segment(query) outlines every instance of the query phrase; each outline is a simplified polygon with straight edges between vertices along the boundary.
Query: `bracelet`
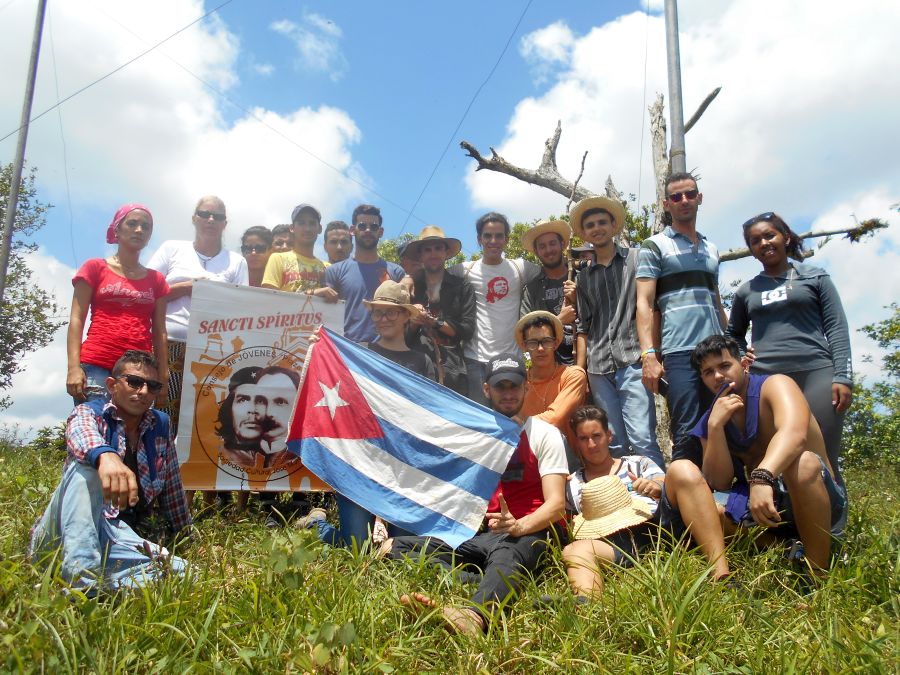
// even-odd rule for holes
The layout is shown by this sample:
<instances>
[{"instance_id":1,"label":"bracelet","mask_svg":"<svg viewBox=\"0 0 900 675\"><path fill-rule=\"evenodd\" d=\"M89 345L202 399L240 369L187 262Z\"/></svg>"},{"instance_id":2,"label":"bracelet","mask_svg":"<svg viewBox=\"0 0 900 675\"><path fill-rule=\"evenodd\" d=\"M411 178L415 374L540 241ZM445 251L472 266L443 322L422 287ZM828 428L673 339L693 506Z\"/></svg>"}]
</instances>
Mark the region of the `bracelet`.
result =
<instances>
[{"instance_id":1,"label":"bracelet","mask_svg":"<svg viewBox=\"0 0 900 675\"><path fill-rule=\"evenodd\" d=\"M758 468L750 472L749 481L749 485L765 485L770 487L775 490L777 483L777 479L774 474L766 469Z\"/></svg>"},{"instance_id":2,"label":"bracelet","mask_svg":"<svg viewBox=\"0 0 900 675\"><path fill-rule=\"evenodd\" d=\"M656 349L652 347L648 349L641 352L640 357L642 361L646 355L658 353Z\"/></svg>"}]
</instances>

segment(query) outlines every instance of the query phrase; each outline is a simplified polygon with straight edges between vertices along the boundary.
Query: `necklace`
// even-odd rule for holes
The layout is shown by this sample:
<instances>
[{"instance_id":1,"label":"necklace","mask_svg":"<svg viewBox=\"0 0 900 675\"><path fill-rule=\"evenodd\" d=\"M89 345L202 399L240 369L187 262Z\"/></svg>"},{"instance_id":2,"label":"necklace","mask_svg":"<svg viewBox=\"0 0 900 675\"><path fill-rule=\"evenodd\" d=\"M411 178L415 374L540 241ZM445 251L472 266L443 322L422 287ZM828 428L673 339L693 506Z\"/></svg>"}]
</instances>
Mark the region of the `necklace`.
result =
<instances>
[{"instance_id":1,"label":"necklace","mask_svg":"<svg viewBox=\"0 0 900 675\"><path fill-rule=\"evenodd\" d=\"M216 253L211 256L205 256L195 249L195 252L202 265L205 271L207 268L207 264L221 253L221 247Z\"/></svg>"},{"instance_id":2,"label":"necklace","mask_svg":"<svg viewBox=\"0 0 900 675\"><path fill-rule=\"evenodd\" d=\"M113 257L113 261L122 271L123 276L127 278L135 278L143 274L144 268L139 264L135 267L128 268L121 260L117 252Z\"/></svg>"},{"instance_id":3,"label":"necklace","mask_svg":"<svg viewBox=\"0 0 900 675\"><path fill-rule=\"evenodd\" d=\"M539 383L535 382L532 375L533 371L529 371L528 378L528 383L532 386L530 390L534 392L541 400L542 409L541 412L545 411L549 406L550 402L555 399L555 395L552 399L548 400L547 396L550 391L550 385L554 383L556 370L554 372L546 381ZM542 387L539 391L538 387Z\"/></svg>"}]
</instances>

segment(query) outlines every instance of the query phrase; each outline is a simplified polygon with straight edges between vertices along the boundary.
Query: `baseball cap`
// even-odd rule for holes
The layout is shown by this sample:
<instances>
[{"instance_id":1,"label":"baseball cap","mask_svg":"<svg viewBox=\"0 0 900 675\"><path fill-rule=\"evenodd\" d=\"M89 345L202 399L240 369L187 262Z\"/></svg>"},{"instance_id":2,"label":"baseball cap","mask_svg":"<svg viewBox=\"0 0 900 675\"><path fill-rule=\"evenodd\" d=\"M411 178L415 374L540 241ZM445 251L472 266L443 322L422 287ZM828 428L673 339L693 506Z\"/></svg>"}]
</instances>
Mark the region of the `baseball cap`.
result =
<instances>
[{"instance_id":1,"label":"baseball cap","mask_svg":"<svg viewBox=\"0 0 900 675\"><path fill-rule=\"evenodd\" d=\"M526 369L524 361L520 353L506 353L493 358L488 361L485 379L486 383L490 386L494 386L502 381L506 380L518 385L524 382L526 378Z\"/></svg>"},{"instance_id":2,"label":"baseball cap","mask_svg":"<svg viewBox=\"0 0 900 675\"><path fill-rule=\"evenodd\" d=\"M321 215L319 211L315 207L307 203L303 203L296 206L292 211L291 218L292 224L297 218L302 211L306 209L310 210L314 212L318 220L321 222Z\"/></svg>"}]
</instances>

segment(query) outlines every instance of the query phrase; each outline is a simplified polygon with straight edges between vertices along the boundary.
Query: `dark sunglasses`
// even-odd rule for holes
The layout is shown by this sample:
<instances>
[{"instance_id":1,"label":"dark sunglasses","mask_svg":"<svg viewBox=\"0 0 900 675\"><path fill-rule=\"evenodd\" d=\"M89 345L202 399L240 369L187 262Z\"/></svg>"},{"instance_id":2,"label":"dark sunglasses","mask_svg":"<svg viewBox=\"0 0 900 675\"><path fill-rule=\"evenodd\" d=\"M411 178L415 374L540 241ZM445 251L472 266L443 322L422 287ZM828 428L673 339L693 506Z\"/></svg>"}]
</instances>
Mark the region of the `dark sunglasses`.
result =
<instances>
[{"instance_id":1,"label":"dark sunglasses","mask_svg":"<svg viewBox=\"0 0 900 675\"><path fill-rule=\"evenodd\" d=\"M698 197L699 191L698 189L692 189L681 192L672 193L668 197L668 199L673 202L677 203L681 202L685 198L692 200Z\"/></svg>"},{"instance_id":2,"label":"dark sunglasses","mask_svg":"<svg viewBox=\"0 0 900 675\"><path fill-rule=\"evenodd\" d=\"M160 381L150 380L134 375L124 375L117 378L118 379L124 379L128 386L135 391L140 391L145 385L149 392L154 394L158 393L162 389L163 385Z\"/></svg>"},{"instance_id":3,"label":"dark sunglasses","mask_svg":"<svg viewBox=\"0 0 900 675\"><path fill-rule=\"evenodd\" d=\"M223 213L218 213L210 211L204 210L198 210L194 212L196 216L204 220L208 220L211 216L215 222L221 222L226 220L226 215Z\"/></svg>"},{"instance_id":4,"label":"dark sunglasses","mask_svg":"<svg viewBox=\"0 0 900 675\"><path fill-rule=\"evenodd\" d=\"M359 223L353 226L358 231L376 231L381 228L381 225L373 223Z\"/></svg>"},{"instance_id":5,"label":"dark sunglasses","mask_svg":"<svg viewBox=\"0 0 900 675\"><path fill-rule=\"evenodd\" d=\"M373 309L371 312L371 318L375 321L385 318L392 321L398 318L406 310L402 309L387 309L383 310L379 309Z\"/></svg>"},{"instance_id":6,"label":"dark sunglasses","mask_svg":"<svg viewBox=\"0 0 900 675\"><path fill-rule=\"evenodd\" d=\"M753 217L748 220L743 224L742 229L747 229L758 222L765 221L770 221L774 219L776 215L774 212L766 212Z\"/></svg>"},{"instance_id":7,"label":"dark sunglasses","mask_svg":"<svg viewBox=\"0 0 900 675\"><path fill-rule=\"evenodd\" d=\"M264 244L260 244L256 245L241 245L241 252L245 255L253 253L264 253L268 250L268 246Z\"/></svg>"}]
</instances>

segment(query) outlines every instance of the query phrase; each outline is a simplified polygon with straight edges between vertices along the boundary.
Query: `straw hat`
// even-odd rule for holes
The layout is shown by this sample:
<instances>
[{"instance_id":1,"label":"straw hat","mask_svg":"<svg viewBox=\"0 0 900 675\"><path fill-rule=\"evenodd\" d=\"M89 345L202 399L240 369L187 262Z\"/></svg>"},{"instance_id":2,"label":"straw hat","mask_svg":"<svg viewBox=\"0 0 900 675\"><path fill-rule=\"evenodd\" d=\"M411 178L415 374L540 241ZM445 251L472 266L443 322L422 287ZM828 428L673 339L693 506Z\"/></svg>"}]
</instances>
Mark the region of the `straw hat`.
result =
<instances>
[{"instance_id":1,"label":"straw hat","mask_svg":"<svg viewBox=\"0 0 900 675\"><path fill-rule=\"evenodd\" d=\"M525 339L524 336L525 325L529 323L534 319L540 317L549 320L553 326L556 340L556 347L559 347L564 338L564 328L562 323L558 317L550 312L542 310L537 310L529 313L520 318L515 327L515 337L517 344L522 351L526 351L524 344Z\"/></svg>"},{"instance_id":2,"label":"straw hat","mask_svg":"<svg viewBox=\"0 0 900 675\"><path fill-rule=\"evenodd\" d=\"M563 243L562 248L565 249L568 245L571 238L572 232L569 224L561 220L553 220L539 223L524 234L522 241L522 246L531 253L536 255L534 241L539 237L548 233L554 233L562 237Z\"/></svg>"},{"instance_id":3,"label":"straw hat","mask_svg":"<svg viewBox=\"0 0 900 675\"><path fill-rule=\"evenodd\" d=\"M646 521L652 515L650 507L645 501L632 496L624 482L618 476L608 475L592 480L582 487L582 512L573 519L574 538L578 540L600 538Z\"/></svg>"},{"instance_id":4,"label":"straw hat","mask_svg":"<svg viewBox=\"0 0 900 675\"><path fill-rule=\"evenodd\" d=\"M439 227L435 225L427 225L422 230L417 240L410 241L406 245L406 254L416 259L420 257L419 249L424 241L442 241L446 244L447 250L446 258L450 258L458 254L461 249L461 242L459 239L446 237L444 231Z\"/></svg>"},{"instance_id":5,"label":"straw hat","mask_svg":"<svg viewBox=\"0 0 900 675\"><path fill-rule=\"evenodd\" d=\"M411 319L417 317L420 312L414 305L410 304L410 296L408 290L401 284L392 280L386 280L376 290L371 301L363 300L363 304L371 311L374 308L395 308L400 307L406 309L409 313Z\"/></svg>"},{"instance_id":6,"label":"straw hat","mask_svg":"<svg viewBox=\"0 0 900 675\"><path fill-rule=\"evenodd\" d=\"M611 213L615 222L615 234L618 234L623 228L625 221L625 211L621 202L604 197L598 196L586 198L580 201L574 206L570 212L569 221L572 229L579 237L583 238L582 220L585 212L595 209L602 209Z\"/></svg>"}]
</instances>

